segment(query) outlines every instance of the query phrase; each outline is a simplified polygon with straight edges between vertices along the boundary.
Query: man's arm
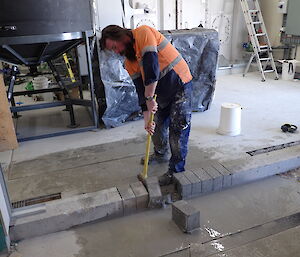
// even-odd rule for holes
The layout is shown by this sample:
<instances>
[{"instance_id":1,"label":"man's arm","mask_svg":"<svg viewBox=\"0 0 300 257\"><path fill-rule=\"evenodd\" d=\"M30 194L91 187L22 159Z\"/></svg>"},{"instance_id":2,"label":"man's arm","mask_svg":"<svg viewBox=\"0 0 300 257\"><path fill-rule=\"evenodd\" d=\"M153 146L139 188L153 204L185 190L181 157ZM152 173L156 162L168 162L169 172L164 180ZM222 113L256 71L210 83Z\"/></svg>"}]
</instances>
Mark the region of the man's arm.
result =
<instances>
[{"instance_id":1,"label":"man's arm","mask_svg":"<svg viewBox=\"0 0 300 257\"><path fill-rule=\"evenodd\" d=\"M154 113L156 112L158 107L157 103L153 98L155 93L156 85L157 87L157 82L155 82L150 84L146 86L145 87L145 96L146 100L147 110ZM149 98L151 99L146 99Z\"/></svg>"}]
</instances>

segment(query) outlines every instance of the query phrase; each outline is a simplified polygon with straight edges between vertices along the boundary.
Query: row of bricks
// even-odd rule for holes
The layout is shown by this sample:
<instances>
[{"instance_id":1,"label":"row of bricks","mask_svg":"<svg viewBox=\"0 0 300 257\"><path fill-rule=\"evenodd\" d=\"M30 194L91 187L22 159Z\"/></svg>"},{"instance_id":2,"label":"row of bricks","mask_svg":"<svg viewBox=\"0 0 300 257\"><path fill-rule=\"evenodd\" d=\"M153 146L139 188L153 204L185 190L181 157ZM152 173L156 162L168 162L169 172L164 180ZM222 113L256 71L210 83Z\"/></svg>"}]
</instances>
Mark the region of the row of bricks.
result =
<instances>
[{"instance_id":1,"label":"row of bricks","mask_svg":"<svg viewBox=\"0 0 300 257\"><path fill-rule=\"evenodd\" d=\"M141 210L148 208L158 208L162 206L162 195L160 187L158 181L158 177L150 177L145 180L145 185L139 181L126 186L120 186L117 188L122 200L123 205L123 209L124 215L127 215L135 212Z\"/></svg>"},{"instance_id":2,"label":"row of bricks","mask_svg":"<svg viewBox=\"0 0 300 257\"><path fill-rule=\"evenodd\" d=\"M37 214L29 217L20 213L16 216L11 228L11 236L12 240L20 240L28 238L56 232L68 229L74 226L93 221L127 215L150 208L160 207L162 197L157 178L149 178L146 188L140 181L124 186L114 187L96 192L79 195L47 203Z\"/></svg>"},{"instance_id":3,"label":"row of bricks","mask_svg":"<svg viewBox=\"0 0 300 257\"><path fill-rule=\"evenodd\" d=\"M200 167L196 170L191 171L187 171L180 173L175 173L174 176L176 187L182 198L182 199L186 199L198 196L207 193L217 191L221 191L221 190L232 186L232 173L220 163L216 161L212 161Z\"/></svg>"}]
</instances>

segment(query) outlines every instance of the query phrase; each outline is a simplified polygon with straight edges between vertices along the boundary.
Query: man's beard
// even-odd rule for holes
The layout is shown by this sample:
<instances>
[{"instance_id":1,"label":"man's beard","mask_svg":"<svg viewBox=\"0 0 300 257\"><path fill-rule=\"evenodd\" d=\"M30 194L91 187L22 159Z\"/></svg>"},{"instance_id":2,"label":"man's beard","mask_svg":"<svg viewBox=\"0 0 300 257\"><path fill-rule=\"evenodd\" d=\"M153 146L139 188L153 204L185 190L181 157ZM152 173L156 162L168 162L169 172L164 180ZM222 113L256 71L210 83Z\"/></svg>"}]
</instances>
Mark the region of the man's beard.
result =
<instances>
[{"instance_id":1,"label":"man's beard","mask_svg":"<svg viewBox=\"0 0 300 257\"><path fill-rule=\"evenodd\" d=\"M124 52L121 54L124 55L128 60L132 61L136 61L137 60L136 55L133 44L135 43L133 41L129 41L131 42L126 43L126 47Z\"/></svg>"}]
</instances>

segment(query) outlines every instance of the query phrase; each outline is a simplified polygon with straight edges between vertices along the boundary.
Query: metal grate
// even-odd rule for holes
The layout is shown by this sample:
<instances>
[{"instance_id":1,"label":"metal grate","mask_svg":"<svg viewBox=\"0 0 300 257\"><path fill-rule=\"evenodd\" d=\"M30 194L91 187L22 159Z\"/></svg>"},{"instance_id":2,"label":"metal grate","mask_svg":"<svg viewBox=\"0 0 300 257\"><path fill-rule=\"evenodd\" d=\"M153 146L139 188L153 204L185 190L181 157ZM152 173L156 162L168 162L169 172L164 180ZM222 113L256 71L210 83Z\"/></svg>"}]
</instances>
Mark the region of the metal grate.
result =
<instances>
[{"instance_id":1,"label":"metal grate","mask_svg":"<svg viewBox=\"0 0 300 257\"><path fill-rule=\"evenodd\" d=\"M268 147L251 151L245 152L248 154L251 156L252 156L256 155L270 152L283 149L294 146L299 145L300 145L300 141L294 141L296 142L292 142L279 145Z\"/></svg>"},{"instance_id":2,"label":"metal grate","mask_svg":"<svg viewBox=\"0 0 300 257\"><path fill-rule=\"evenodd\" d=\"M55 193L57 194L52 194L44 196L42 196L34 198L23 200L15 202L12 203L12 208L19 208L32 205L38 204L50 201L61 199L61 193Z\"/></svg>"}]
</instances>

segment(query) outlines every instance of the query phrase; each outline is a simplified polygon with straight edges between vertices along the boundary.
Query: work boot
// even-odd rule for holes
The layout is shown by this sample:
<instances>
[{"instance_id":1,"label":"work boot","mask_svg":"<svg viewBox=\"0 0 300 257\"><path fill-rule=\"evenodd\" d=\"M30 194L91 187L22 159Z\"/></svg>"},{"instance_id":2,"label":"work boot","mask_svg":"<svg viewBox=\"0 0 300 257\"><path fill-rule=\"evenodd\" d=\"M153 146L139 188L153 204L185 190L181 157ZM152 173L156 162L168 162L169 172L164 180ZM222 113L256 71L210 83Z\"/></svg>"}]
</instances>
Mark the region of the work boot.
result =
<instances>
[{"instance_id":1,"label":"work boot","mask_svg":"<svg viewBox=\"0 0 300 257\"><path fill-rule=\"evenodd\" d=\"M150 165L152 164L156 164L165 163L169 161L168 155L167 153L163 154L160 154L155 152L153 153L149 156L149 160L148 164ZM145 157L142 157L141 160L141 165L144 165L145 159Z\"/></svg>"},{"instance_id":2,"label":"work boot","mask_svg":"<svg viewBox=\"0 0 300 257\"><path fill-rule=\"evenodd\" d=\"M165 186L169 185L173 183L173 173L169 171L167 172L161 176L159 178L159 182L160 186Z\"/></svg>"}]
</instances>

